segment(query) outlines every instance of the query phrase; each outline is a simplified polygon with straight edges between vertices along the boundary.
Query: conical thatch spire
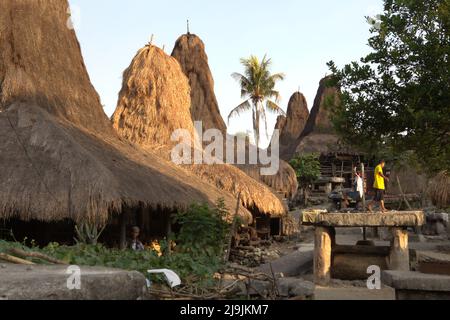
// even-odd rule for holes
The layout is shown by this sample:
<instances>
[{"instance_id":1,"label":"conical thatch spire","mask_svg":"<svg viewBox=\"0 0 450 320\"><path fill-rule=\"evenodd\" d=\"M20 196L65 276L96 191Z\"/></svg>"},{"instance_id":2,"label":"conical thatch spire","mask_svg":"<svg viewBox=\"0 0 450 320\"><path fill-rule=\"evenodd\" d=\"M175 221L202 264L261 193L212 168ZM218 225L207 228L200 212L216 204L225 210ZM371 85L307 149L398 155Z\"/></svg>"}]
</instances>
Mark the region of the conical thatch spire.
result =
<instances>
[{"instance_id":1,"label":"conical thatch spire","mask_svg":"<svg viewBox=\"0 0 450 320\"><path fill-rule=\"evenodd\" d=\"M120 135L143 148L154 150L158 149L163 156L169 159L171 148L175 144L170 139L170 134L176 129L185 129L194 135L195 131L190 114L190 94L188 80L177 61L157 48L153 47L147 47L138 51L128 69L124 72L123 87L120 93L117 108L112 119L114 126ZM240 193L242 202L246 207L261 213L280 215L284 213L285 209L280 201L267 187L246 175L234 166L226 165L189 165L184 168L195 173L204 180L236 196Z\"/></svg>"},{"instance_id":2,"label":"conical thatch spire","mask_svg":"<svg viewBox=\"0 0 450 320\"><path fill-rule=\"evenodd\" d=\"M15 217L25 220L35 219L49 221L67 219L105 223L112 213L121 213L123 206L133 206L172 209L189 206L194 200L213 203L220 197L225 196L228 208L235 207L235 200L189 173L158 157L152 152L146 152L122 141L115 132L103 110L97 94L89 80L75 33L67 27L68 2L64 0L31 1L25 0L1 0L0 5L0 215L0 220ZM247 211L242 208L241 212L245 215Z\"/></svg>"},{"instance_id":3,"label":"conical thatch spire","mask_svg":"<svg viewBox=\"0 0 450 320\"><path fill-rule=\"evenodd\" d=\"M339 103L339 89L334 87L328 87L327 84L329 77L325 77L320 82L315 101L304 130L291 150L289 156L293 156L297 153L315 153L324 154L340 152L351 154L358 153L354 150L352 150L347 146L342 145L339 138L335 133L330 119L331 113L331 109Z\"/></svg>"},{"instance_id":4,"label":"conical thatch spire","mask_svg":"<svg viewBox=\"0 0 450 320\"><path fill-rule=\"evenodd\" d=\"M330 120L331 112L328 108L332 108L332 106L337 104L339 100L339 90L334 87L327 87L327 81L329 81L329 77L324 77L320 82L316 97L314 101L314 104L304 130L301 135L303 137L313 132L318 133L334 133L332 124Z\"/></svg>"},{"instance_id":5,"label":"conical thatch spire","mask_svg":"<svg viewBox=\"0 0 450 320\"><path fill-rule=\"evenodd\" d=\"M188 33L180 37L176 42L172 55L179 62L184 73L188 77L191 90L191 113L193 121L202 121L204 126L204 130L211 129L217 129L225 134L227 129L220 112L217 100L214 91L214 81L209 66L204 44L198 36Z\"/></svg>"},{"instance_id":6,"label":"conical thatch spire","mask_svg":"<svg viewBox=\"0 0 450 320\"><path fill-rule=\"evenodd\" d=\"M286 123L281 132L280 139L280 143L285 146L289 145L298 138L304 129L309 116L309 112L305 96L299 92L295 92L291 97L289 101L286 116Z\"/></svg>"},{"instance_id":7,"label":"conical thatch spire","mask_svg":"<svg viewBox=\"0 0 450 320\"><path fill-rule=\"evenodd\" d=\"M188 81L182 72L180 66L177 61L166 54L160 49L151 44L138 51L131 64L123 73L123 85L119 95L118 105L112 117L113 125L120 135L134 143L147 146L172 146L171 135L176 129L185 129L191 132L195 132L189 109L183 106L190 106L190 89Z\"/></svg>"},{"instance_id":8,"label":"conical thatch spire","mask_svg":"<svg viewBox=\"0 0 450 320\"><path fill-rule=\"evenodd\" d=\"M290 151L294 146L304 129L309 116L309 111L307 105L306 99L303 94L299 92L295 92L291 97L288 104L287 113L285 118L280 118L279 116L275 129L280 129L280 156L285 160L290 160Z\"/></svg>"}]
</instances>

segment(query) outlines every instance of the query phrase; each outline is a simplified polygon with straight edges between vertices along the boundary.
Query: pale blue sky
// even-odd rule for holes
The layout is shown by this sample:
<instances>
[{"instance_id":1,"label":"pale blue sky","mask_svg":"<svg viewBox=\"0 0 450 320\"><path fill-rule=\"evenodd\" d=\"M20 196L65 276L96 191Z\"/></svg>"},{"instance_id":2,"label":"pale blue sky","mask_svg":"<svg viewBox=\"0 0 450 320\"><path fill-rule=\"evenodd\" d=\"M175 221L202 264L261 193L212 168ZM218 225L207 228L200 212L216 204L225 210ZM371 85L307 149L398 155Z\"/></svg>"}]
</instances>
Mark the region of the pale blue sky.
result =
<instances>
[{"instance_id":1,"label":"pale blue sky","mask_svg":"<svg viewBox=\"0 0 450 320\"><path fill-rule=\"evenodd\" d=\"M332 59L340 65L359 58L368 52L367 41L369 35L369 26L364 17L368 15L373 16L381 12L382 0L307 0L249 0L245 1L235 0L220 1L204 0L173 0L169 2L148 0L70 0L77 33L91 80L99 93L108 117L114 112L121 83L122 72L130 63L137 50L144 46L154 33L154 43L170 54L177 38L186 31L186 19L190 20L191 32L200 36L205 43L210 65L215 81L215 89L222 115L226 121L227 114L241 102L239 86L231 77L231 73L243 71L239 59L254 54L261 57L266 53L273 61L272 71L286 73L286 80L278 84L278 88L282 95L281 107L286 110L289 97L299 88L306 97L311 109L320 79L329 71L325 63ZM230 122L229 133L251 130L251 114ZM269 135L273 131L276 115L271 115L269 121Z\"/></svg>"}]
</instances>

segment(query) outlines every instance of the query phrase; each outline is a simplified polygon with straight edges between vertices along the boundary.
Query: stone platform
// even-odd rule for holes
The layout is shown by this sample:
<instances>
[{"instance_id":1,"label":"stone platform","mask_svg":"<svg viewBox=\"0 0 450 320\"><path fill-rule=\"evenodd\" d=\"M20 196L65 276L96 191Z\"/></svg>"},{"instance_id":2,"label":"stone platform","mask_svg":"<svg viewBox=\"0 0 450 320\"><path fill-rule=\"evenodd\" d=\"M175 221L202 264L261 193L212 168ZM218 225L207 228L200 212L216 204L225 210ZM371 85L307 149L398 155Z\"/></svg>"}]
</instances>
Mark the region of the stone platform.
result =
<instances>
[{"instance_id":1,"label":"stone platform","mask_svg":"<svg viewBox=\"0 0 450 320\"><path fill-rule=\"evenodd\" d=\"M390 270L410 271L410 265L407 228L422 226L425 222L425 214L421 211L390 212L385 214L379 213L325 213L318 211L304 211L301 220L303 225L314 226L315 230L314 271L315 280L316 284L327 285L330 281L333 273L332 267L335 256L341 255L341 265L345 265L345 255L343 259L341 254L353 254L352 258L362 255L362 256L373 255L373 250L377 251L375 255L378 259L369 259L368 261L376 261L380 268ZM376 227L388 227L392 233L392 239L389 247L376 249L372 246L360 246L344 247L336 244L336 228L345 228ZM387 256L379 255L385 251Z\"/></svg>"},{"instance_id":2,"label":"stone platform","mask_svg":"<svg viewBox=\"0 0 450 320\"><path fill-rule=\"evenodd\" d=\"M135 300L142 297L146 289L146 280L143 274L136 271L126 271L118 269L105 268L101 267L81 267L80 282L80 289L69 289L67 284L71 273L67 273L68 266L53 266L35 265L31 266L8 264L0 264L0 300Z\"/></svg>"},{"instance_id":3,"label":"stone platform","mask_svg":"<svg viewBox=\"0 0 450 320\"><path fill-rule=\"evenodd\" d=\"M423 225L425 222L425 214L421 211L389 212L384 214L378 213L323 213L312 211L304 211L302 217L302 225L308 225L330 227L400 227L414 227Z\"/></svg>"},{"instance_id":4,"label":"stone platform","mask_svg":"<svg viewBox=\"0 0 450 320\"><path fill-rule=\"evenodd\" d=\"M395 289L396 293L396 300L450 300L450 276L425 274L417 272L403 271L384 271L382 274L382 283Z\"/></svg>"}]
</instances>

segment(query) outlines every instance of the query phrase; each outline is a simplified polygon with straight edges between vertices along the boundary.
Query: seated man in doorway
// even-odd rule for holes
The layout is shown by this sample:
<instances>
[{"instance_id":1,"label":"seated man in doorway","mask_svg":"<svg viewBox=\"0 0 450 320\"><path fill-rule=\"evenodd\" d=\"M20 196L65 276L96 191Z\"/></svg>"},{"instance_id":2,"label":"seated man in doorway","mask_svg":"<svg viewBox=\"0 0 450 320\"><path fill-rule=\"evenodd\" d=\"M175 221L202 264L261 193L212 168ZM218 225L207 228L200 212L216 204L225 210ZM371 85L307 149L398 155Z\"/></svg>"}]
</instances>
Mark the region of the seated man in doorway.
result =
<instances>
[{"instance_id":1,"label":"seated man in doorway","mask_svg":"<svg viewBox=\"0 0 450 320\"><path fill-rule=\"evenodd\" d=\"M373 205L377 202L381 203L380 204L381 210L383 214L387 211L385 207L384 201L385 187L385 180L389 181L388 177L384 175L383 170L385 166L385 162L383 159L375 169L374 178L374 182L375 196L373 200L369 203L368 208L369 212L372 212Z\"/></svg>"},{"instance_id":2,"label":"seated man in doorway","mask_svg":"<svg viewBox=\"0 0 450 320\"><path fill-rule=\"evenodd\" d=\"M140 251L145 250L144 246L140 240L139 239L140 231L139 227L135 226L131 228L131 238L128 243L127 248L136 251Z\"/></svg>"}]
</instances>

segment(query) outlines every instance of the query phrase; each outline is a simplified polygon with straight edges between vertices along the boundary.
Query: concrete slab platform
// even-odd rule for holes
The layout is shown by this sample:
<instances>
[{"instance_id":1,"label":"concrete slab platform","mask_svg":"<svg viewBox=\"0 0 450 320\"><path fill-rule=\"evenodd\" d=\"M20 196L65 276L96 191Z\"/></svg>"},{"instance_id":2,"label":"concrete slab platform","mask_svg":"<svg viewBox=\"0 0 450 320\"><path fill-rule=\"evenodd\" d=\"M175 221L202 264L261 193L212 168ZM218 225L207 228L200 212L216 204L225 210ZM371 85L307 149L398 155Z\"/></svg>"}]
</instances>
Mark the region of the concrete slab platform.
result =
<instances>
[{"instance_id":1,"label":"concrete slab platform","mask_svg":"<svg viewBox=\"0 0 450 320\"><path fill-rule=\"evenodd\" d=\"M425 222L425 214L421 211L390 212L382 214L380 213L319 213L311 211L304 211L302 217L302 225L310 225L328 227L413 227L422 226Z\"/></svg>"},{"instance_id":2,"label":"concrete slab platform","mask_svg":"<svg viewBox=\"0 0 450 320\"><path fill-rule=\"evenodd\" d=\"M136 271L126 271L118 269L105 268L101 267L80 267L81 272L79 277L80 289L74 288L77 280L72 276L77 274L67 270L69 266L53 266L37 265L29 266L9 264L0 264L0 300L136 300L142 296L146 289L146 280L143 274Z\"/></svg>"}]
</instances>

